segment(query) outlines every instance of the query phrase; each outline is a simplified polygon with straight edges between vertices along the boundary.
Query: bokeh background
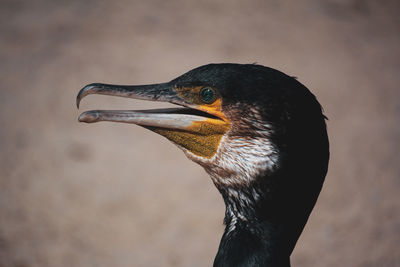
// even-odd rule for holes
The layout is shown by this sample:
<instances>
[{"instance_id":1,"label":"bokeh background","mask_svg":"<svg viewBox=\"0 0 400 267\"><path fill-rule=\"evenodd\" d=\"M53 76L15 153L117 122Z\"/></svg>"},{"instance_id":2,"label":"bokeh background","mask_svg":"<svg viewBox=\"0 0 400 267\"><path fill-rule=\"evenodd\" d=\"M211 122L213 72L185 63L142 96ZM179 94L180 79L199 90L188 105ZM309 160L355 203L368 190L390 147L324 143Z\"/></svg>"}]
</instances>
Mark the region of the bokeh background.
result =
<instances>
[{"instance_id":1,"label":"bokeh background","mask_svg":"<svg viewBox=\"0 0 400 267\"><path fill-rule=\"evenodd\" d=\"M398 1L338 0L280 1L274 0L226 1L167 1L159 0L137 1L39 1L0 0L0 266L211 266L223 229L224 206L221 197L202 168L186 159L181 151L164 138L136 126L106 123L88 125L76 122L79 112L75 106L75 96L83 85L93 82L128 84L141 84L167 81L197 66L212 62L258 63L276 68L296 77L314 92L329 118L328 124L331 146L331 159L329 172L318 202L292 255L292 266L400 266L400 103L400 5ZM166 105L100 96L90 96L82 102L82 110L97 108L110 109L137 109L158 107Z\"/></svg>"}]
</instances>

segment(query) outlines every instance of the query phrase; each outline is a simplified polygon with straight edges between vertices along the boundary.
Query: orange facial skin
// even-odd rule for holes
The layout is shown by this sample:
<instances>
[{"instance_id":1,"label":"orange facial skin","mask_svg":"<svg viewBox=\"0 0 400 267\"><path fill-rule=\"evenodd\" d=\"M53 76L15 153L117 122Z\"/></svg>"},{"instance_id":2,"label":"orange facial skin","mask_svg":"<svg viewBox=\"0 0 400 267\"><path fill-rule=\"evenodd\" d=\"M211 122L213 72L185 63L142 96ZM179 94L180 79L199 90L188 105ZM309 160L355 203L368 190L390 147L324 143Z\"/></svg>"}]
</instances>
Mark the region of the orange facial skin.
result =
<instances>
[{"instance_id":1,"label":"orange facial skin","mask_svg":"<svg viewBox=\"0 0 400 267\"><path fill-rule=\"evenodd\" d=\"M171 129L158 128L154 127L145 127L159 134L164 136L171 141L198 156L206 158L212 158L217 151L222 137L230 128L230 123L229 121L222 111L222 98L216 90L216 99L213 103L207 104L200 99L199 93L203 86L198 86L194 87L176 87L174 88L178 95L186 101L192 104L193 108L200 110L218 117L220 119L207 118L198 121L194 121L191 126L188 127L186 131L179 131Z\"/></svg>"}]
</instances>

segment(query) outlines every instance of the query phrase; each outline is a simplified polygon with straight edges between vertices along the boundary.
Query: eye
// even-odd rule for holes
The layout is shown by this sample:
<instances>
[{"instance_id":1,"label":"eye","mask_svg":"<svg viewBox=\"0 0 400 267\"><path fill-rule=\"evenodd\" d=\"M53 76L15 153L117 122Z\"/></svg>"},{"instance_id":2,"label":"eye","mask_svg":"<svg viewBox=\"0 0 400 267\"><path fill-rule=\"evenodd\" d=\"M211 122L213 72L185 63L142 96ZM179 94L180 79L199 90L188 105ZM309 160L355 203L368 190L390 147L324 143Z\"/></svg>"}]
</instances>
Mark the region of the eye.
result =
<instances>
[{"instance_id":1,"label":"eye","mask_svg":"<svg viewBox=\"0 0 400 267\"><path fill-rule=\"evenodd\" d=\"M209 87L205 87L201 89L200 93L200 97L203 102L209 104L213 103L215 101L216 95L215 90Z\"/></svg>"}]
</instances>

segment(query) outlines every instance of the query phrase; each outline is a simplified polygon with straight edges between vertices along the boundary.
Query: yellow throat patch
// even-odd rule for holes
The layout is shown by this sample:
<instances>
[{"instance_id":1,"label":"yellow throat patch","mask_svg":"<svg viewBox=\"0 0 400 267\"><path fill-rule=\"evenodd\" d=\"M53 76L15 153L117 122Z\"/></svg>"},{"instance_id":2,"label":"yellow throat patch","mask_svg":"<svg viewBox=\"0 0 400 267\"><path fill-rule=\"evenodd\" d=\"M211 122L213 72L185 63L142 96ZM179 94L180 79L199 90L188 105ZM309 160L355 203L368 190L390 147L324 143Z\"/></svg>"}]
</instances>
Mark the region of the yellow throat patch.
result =
<instances>
[{"instance_id":1,"label":"yellow throat patch","mask_svg":"<svg viewBox=\"0 0 400 267\"><path fill-rule=\"evenodd\" d=\"M230 122L223 113L221 109L222 100L217 91L216 99L213 103L207 104L200 100L199 93L202 88L201 86L191 87L174 88L180 97L189 103L193 104L194 108L218 117L219 119L208 118L204 120L195 121L185 130L177 130L153 127L145 127L159 134L164 136L171 141L198 156L209 158L213 157L218 148L222 137L230 128Z\"/></svg>"}]
</instances>

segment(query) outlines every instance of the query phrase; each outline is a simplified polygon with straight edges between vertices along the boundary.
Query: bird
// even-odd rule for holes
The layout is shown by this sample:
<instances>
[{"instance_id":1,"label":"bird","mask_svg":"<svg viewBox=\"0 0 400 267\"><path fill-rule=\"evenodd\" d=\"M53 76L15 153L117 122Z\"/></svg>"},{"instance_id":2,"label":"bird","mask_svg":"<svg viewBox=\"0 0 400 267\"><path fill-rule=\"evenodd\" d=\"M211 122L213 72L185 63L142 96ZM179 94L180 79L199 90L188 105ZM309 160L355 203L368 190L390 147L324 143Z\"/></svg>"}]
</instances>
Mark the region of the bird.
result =
<instances>
[{"instance_id":1,"label":"bird","mask_svg":"<svg viewBox=\"0 0 400 267\"><path fill-rule=\"evenodd\" d=\"M76 99L77 108L83 97L92 94L108 95L161 102L168 102L178 106L173 108L146 110L92 110L84 112L78 118L79 122L91 123L105 121L128 123L141 126L167 138L181 149L189 159L203 167L222 196L225 206L224 223L225 227L213 265L217 267L228 266L291 266L290 257L300 235L318 198L327 173L329 160L329 143L326 124L327 119L320 104L315 97L298 79L275 69L257 64L213 63L195 68L168 82L143 85L118 85L98 83L89 84L80 90Z\"/></svg>"}]
</instances>

